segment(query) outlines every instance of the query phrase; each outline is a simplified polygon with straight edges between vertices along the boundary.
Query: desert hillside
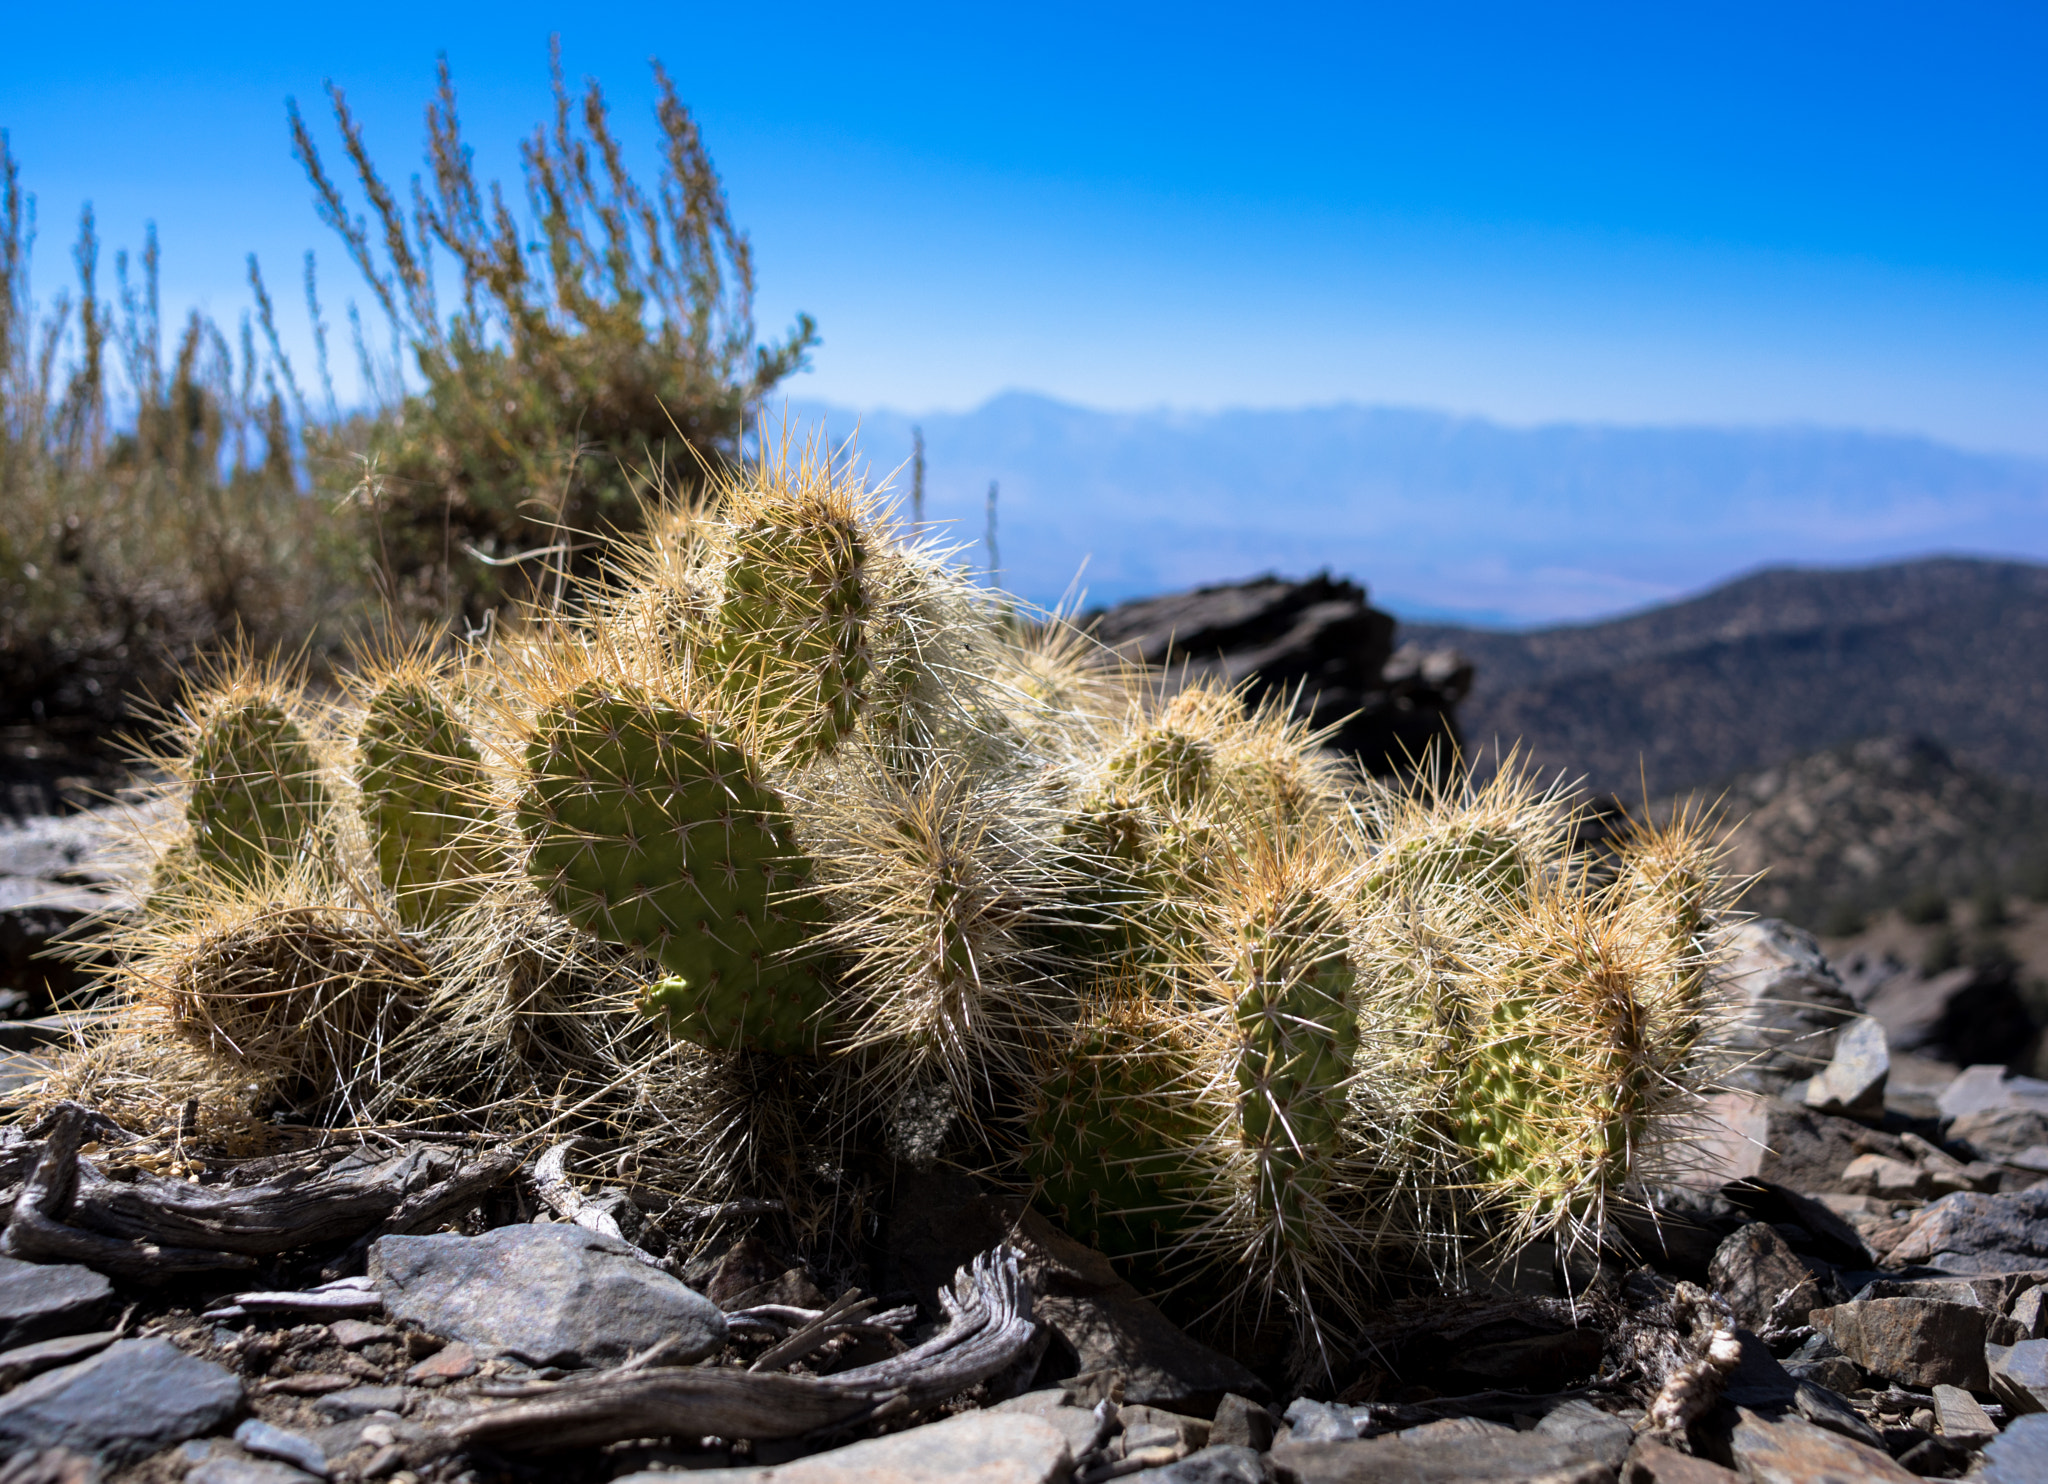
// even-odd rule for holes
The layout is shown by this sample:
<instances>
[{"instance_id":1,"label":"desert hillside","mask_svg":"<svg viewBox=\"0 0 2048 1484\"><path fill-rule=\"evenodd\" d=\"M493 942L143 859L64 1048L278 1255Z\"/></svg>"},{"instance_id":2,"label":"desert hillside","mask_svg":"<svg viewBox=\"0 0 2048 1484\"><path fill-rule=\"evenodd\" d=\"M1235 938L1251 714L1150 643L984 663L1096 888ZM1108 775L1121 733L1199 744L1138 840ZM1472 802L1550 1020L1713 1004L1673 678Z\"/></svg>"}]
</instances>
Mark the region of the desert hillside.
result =
<instances>
[{"instance_id":1,"label":"desert hillside","mask_svg":"<svg viewBox=\"0 0 2048 1484\"><path fill-rule=\"evenodd\" d=\"M1840 570L1769 569L1733 581L1696 598L1599 623L1514 632L1404 624L1403 639L1428 647L1455 645L1475 661L1476 683L1460 711L1464 734L1475 745L1518 740L1540 766L1584 776L1592 787L1634 799L1723 784L1739 775L1874 736L1918 736L1934 740L1959 766L1995 779L2048 791L2048 567L2028 563L1934 557L1885 566Z\"/></svg>"}]
</instances>

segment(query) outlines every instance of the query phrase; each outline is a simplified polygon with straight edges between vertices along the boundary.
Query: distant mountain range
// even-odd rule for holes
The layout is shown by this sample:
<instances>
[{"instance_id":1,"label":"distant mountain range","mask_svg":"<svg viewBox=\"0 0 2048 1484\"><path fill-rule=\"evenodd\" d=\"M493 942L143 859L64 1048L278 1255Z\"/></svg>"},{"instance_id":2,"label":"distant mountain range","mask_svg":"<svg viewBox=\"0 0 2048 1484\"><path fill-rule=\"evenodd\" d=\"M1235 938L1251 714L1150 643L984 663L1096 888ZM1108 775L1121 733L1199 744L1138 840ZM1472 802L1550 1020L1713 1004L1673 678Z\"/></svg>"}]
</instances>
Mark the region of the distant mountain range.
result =
<instances>
[{"instance_id":1,"label":"distant mountain range","mask_svg":"<svg viewBox=\"0 0 2048 1484\"><path fill-rule=\"evenodd\" d=\"M1849 570L1771 569L1743 577L1695 598L1604 622L1513 632L1423 624L1403 625L1401 639L1426 646L1455 645L1475 662L1477 679L1459 717L1469 745L1515 742L1536 762L1632 800L1724 784L1741 775L1865 738L1919 736L1931 738L1967 771L2048 794L2048 566L2017 562L1939 558Z\"/></svg>"},{"instance_id":2,"label":"distant mountain range","mask_svg":"<svg viewBox=\"0 0 2048 1484\"><path fill-rule=\"evenodd\" d=\"M1797 427L1750 429L1548 426L1522 429L1443 413L1353 406L1267 411L1109 413L1011 393L968 412L921 416L790 403L792 423L841 441L858 430L860 461L881 474L908 464L915 421L927 441L927 516L962 542L980 542L990 481L999 483L997 542L1003 585L1041 603L1059 598L1086 558L1085 588L1097 605L1270 571L1299 577L1324 568L1368 585L1378 603L1405 617L1507 625L1585 619L1669 601L1768 563L1841 564L1881 561L1941 551L2048 559L2048 463L1965 451L1919 438ZM907 496L907 467L895 484Z\"/></svg>"}]
</instances>

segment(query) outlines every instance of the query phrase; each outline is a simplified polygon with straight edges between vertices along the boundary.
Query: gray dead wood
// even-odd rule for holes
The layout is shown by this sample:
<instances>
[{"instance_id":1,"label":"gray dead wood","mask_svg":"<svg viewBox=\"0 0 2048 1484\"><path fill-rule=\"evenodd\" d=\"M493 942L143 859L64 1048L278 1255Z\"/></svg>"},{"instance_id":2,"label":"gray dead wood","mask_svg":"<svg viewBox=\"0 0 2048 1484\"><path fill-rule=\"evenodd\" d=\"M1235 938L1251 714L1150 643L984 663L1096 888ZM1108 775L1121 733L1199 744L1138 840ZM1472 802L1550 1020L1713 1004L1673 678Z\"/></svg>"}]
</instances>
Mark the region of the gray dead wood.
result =
<instances>
[{"instance_id":1,"label":"gray dead wood","mask_svg":"<svg viewBox=\"0 0 2048 1484\"><path fill-rule=\"evenodd\" d=\"M17 1198L5 1233L0 1235L0 1253L34 1261L80 1263L117 1278L153 1283L184 1273L253 1267L255 1259L238 1253L161 1245L154 1241L127 1240L67 1225L81 1171L91 1168L77 1156L88 1122L80 1109L65 1108L49 1128L40 1157Z\"/></svg>"},{"instance_id":2,"label":"gray dead wood","mask_svg":"<svg viewBox=\"0 0 2048 1484\"><path fill-rule=\"evenodd\" d=\"M700 1366L619 1370L557 1382L546 1392L480 1410L450 1426L439 1438L446 1448L478 1445L516 1451L604 1445L632 1438L672 1436L766 1439L789 1438L915 1410L961 1391L1005 1368L1028 1343L1035 1329L1015 1250L1004 1248L979 1256L956 1276L955 1293L941 1293L947 1321L938 1336L881 1363L821 1378Z\"/></svg>"},{"instance_id":3,"label":"gray dead wood","mask_svg":"<svg viewBox=\"0 0 2048 1484\"><path fill-rule=\"evenodd\" d=\"M267 1256L355 1237L390 1216L409 1196L440 1183L455 1170L458 1154L444 1147L417 1146L373 1163L358 1151L326 1168L294 1170L246 1186L205 1186L139 1173L132 1182L110 1180L83 1163L70 1223L112 1236L196 1246L203 1244L253 1256Z\"/></svg>"}]
</instances>

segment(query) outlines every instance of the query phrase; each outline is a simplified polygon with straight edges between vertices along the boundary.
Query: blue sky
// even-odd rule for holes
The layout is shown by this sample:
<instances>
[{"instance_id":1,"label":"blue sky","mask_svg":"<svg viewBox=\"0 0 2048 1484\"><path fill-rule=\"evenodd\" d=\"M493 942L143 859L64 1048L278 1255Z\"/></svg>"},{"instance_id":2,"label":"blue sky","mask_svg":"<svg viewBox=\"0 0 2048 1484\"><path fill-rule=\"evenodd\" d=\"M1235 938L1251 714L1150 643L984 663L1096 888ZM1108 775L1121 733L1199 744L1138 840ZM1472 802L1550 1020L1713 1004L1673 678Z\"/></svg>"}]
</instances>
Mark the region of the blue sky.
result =
<instances>
[{"instance_id":1,"label":"blue sky","mask_svg":"<svg viewBox=\"0 0 2048 1484\"><path fill-rule=\"evenodd\" d=\"M1009 387L1103 407L1276 407L1352 400L1445 408L1513 421L1813 422L1923 433L1977 448L2048 454L2048 7L2037 5L1623 5L1077 6L610 6L94 7L85 26L62 6L15 7L0 65L0 119L40 206L39 288L58 288L79 203L93 200L108 245L138 243L145 219L160 225L167 297L231 318L243 307L242 255L255 249L284 299L307 247L319 250L330 305L356 289L288 151L284 97L317 113L324 78L346 87L389 174L414 168L436 53L448 52L483 169L511 178L515 142L547 109L546 37L559 30L570 76L598 75L643 160L653 139L646 57L661 56L694 109L757 251L763 330L815 313L825 343L793 394L849 406L966 409Z\"/></svg>"}]
</instances>

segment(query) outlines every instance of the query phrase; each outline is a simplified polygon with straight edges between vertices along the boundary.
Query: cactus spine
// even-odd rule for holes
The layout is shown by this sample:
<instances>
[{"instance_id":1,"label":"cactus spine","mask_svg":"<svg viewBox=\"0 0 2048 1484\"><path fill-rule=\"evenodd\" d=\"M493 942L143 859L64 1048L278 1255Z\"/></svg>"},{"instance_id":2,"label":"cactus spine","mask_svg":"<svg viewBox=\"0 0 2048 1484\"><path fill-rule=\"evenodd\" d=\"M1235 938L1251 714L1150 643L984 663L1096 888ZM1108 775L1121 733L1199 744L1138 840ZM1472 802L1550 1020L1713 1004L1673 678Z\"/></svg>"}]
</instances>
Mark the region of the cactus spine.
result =
<instances>
[{"instance_id":1,"label":"cactus spine","mask_svg":"<svg viewBox=\"0 0 2048 1484\"><path fill-rule=\"evenodd\" d=\"M693 713L629 681L579 684L541 710L526 754L527 780L519 801L519 821L531 844L527 868L565 917L596 936L646 952L667 971L645 996L646 1011L665 1020L672 1032L712 1049L795 1053L817 1049L829 1002L818 966L806 952L823 915L808 890L809 865L796 848L786 813L741 749L721 739Z\"/></svg>"},{"instance_id":2,"label":"cactus spine","mask_svg":"<svg viewBox=\"0 0 2048 1484\"><path fill-rule=\"evenodd\" d=\"M494 820L486 802L483 759L431 673L423 669L391 675L373 689L357 735L357 775L361 807L383 884L395 895L403 919L413 926L438 921L475 899L503 852L491 837Z\"/></svg>"},{"instance_id":3,"label":"cactus spine","mask_svg":"<svg viewBox=\"0 0 2048 1484\"><path fill-rule=\"evenodd\" d=\"M1021 1154L1025 1170L1034 1178L1038 1200L1074 1232L1113 1256L1164 1256L1203 1218L1206 1169L1201 1154L1210 1135L1198 1053L1199 1023L1156 997L1142 980L1113 985L1081 1018L1057 1054L1048 1053L1034 1083L1034 1101Z\"/></svg>"},{"instance_id":4,"label":"cactus spine","mask_svg":"<svg viewBox=\"0 0 2048 1484\"><path fill-rule=\"evenodd\" d=\"M318 756L293 689L240 676L201 699L193 709L190 744L184 770L191 786L186 805L193 857L203 867L237 880L253 880L270 871L291 868L306 850L327 800Z\"/></svg>"}]
</instances>

